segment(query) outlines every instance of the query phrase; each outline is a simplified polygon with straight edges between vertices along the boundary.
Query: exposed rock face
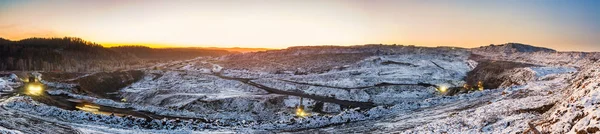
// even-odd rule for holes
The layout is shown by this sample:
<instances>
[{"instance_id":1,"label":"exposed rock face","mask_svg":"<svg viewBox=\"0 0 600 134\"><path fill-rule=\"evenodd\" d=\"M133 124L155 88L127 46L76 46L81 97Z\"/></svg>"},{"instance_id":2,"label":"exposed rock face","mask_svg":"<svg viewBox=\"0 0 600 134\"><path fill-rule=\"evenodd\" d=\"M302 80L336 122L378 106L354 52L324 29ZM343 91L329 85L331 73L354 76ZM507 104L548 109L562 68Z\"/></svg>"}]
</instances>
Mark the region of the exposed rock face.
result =
<instances>
[{"instance_id":1,"label":"exposed rock face","mask_svg":"<svg viewBox=\"0 0 600 134\"><path fill-rule=\"evenodd\" d=\"M600 63L596 63L585 66L572 81L571 85L562 92L564 96L550 112L546 113L547 116L537 128L545 133L597 133L600 127L600 114L599 110L600 104Z\"/></svg>"}]
</instances>

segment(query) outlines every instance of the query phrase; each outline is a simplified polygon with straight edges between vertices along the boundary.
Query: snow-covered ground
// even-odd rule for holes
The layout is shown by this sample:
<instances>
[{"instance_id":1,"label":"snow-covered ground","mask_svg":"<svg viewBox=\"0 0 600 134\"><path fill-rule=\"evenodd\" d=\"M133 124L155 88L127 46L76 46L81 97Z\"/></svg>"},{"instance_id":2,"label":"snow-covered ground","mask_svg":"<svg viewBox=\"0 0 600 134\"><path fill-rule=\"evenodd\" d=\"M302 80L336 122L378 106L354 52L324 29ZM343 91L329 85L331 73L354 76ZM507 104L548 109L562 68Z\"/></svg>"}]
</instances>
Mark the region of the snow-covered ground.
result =
<instances>
[{"instance_id":1,"label":"snow-covered ground","mask_svg":"<svg viewBox=\"0 0 600 134\"><path fill-rule=\"evenodd\" d=\"M559 92L562 96L553 109L549 111L540 119L536 121L537 125L536 128L542 132L565 133L596 133L600 132L600 75L600 63L595 63L584 66L582 70L578 74L578 75L571 79L571 84L566 88Z\"/></svg>"},{"instance_id":2,"label":"snow-covered ground","mask_svg":"<svg viewBox=\"0 0 600 134\"><path fill-rule=\"evenodd\" d=\"M99 115L82 111L65 110L37 101L26 96L0 96L0 115L4 120L0 121L0 133L43 133L47 131L93 133L266 133L270 132L327 133L517 133L536 131L554 133L579 132L596 132L598 128L598 93L600 66L593 58L594 54L583 54L552 52L528 52L504 51L500 54L488 54L490 49L426 48L407 46L361 46L349 48L337 47L325 47L321 50L301 47L270 52L250 53L214 58L201 58L158 64L152 67L143 69L144 78L119 90L118 95L122 100L92 97L77 91L75 84L43 81L49 88L47 92L51 95L64 95L74 99L84 100L102 106L126 109L167 117L179 117L183 119L146 119L128 116ZM444 93L447 88L462 88L469 71L478 66L477 61L481 59L515 61L537 65L507 70L502 73L504 82L498 89L472 90L449 96ZM19 83L4 76L0 81L0 89L8 93ZM283 60L285 56L292 58L306 58L301 63L322 64L312 68ZM299 105L302 96L302 103L310 114L303 118L295 116L295 107ZM313 57L336 53L339 62L329 62ZM350 59L342 59L347 54L361 55ZM577 60L566 60L565 55L576 56ZM470 51L481 56L474 60ZM31 128L26 128L27 122L35 122ZM544 57L541 61L530 57Z\"/></svg>"}]
</instances>

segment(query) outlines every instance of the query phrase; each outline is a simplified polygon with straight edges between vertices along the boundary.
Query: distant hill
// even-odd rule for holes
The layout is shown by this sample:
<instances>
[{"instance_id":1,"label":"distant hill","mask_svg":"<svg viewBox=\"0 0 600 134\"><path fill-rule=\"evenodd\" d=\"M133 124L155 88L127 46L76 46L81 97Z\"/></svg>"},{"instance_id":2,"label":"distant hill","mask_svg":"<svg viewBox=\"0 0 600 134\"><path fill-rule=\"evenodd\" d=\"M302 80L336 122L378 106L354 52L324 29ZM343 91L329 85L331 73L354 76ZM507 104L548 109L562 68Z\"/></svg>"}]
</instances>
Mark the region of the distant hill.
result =
<instances>
[{"instance_id":1,"label":"distant hill","mask_svg":"<svg viewBox=\"0 0 600 134\"><path fill-rule=\"evenodd\" d=\"M145 63L164 60L176 60L187 59L202 56L218 56L231 54L231 52L220 50L196 49L155 49L144 47L131 46L112 48L105 48L98 44L78 38L68 37L63 38L30 38L17 41L12 41L0 38L0 70L29 70L52 71L69 71L73 72L92 71L96 71L133 68L141 66Z\"/></svg>"},{"instance_id":2,"label":"distant hill","mask_svg":"<svg viewBox=\"0 0 600 134\"><path fill-rule=\"evenodd\" d=\"M235 52L231 52L224 50L209 49L199 48L152 48L144 46L119 46L115 47L108 48L125 55L129 57L137 58L147 60L176 60L189 59L201 56L219 56L223 55L237 53Z\"/></svg>"},{"instance_id":3,"label":"distant hill","mask_svg":"<svg viewBox=\"0 0 600 134\"><path fill-rule=\"evenodd\" d=\"M243 53L252 52L265 51L270 50L274 50L276 49L262 48L242 48L238 47L228 48L210 47L206 47L208 48L202 48L205 49L220 50L224 50L232 52L239 52Z\"/></svg>"},{"instance_id":4,"label":"distant hill","mask_svg":"<svg viewBox=\"0 0 600 134\"><path fill-rule=\"evenodd\" d=\"M546 48L533 46L525 44L515 43L505 43L507 44L495 45L484 46L477 48L474 49L480 51L496 52L513 53L520 52L524 53L535 52L555 52L557 51L552 49Z\"/></svg>"}]
</instances>

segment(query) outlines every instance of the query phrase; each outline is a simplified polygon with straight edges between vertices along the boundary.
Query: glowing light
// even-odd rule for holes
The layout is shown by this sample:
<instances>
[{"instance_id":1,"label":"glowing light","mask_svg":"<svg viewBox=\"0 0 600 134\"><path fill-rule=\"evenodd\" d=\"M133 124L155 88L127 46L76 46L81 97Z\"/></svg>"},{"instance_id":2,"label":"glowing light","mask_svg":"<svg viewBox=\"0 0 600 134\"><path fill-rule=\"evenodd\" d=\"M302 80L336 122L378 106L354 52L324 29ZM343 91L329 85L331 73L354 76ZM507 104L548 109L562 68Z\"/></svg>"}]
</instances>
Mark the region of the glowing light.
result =
<instances>
[{"instance_id":1,"label":"glowing light","mask_svg":"<svg viewBox=\"0 0 600 134\"><path fill-rule=\"evenodd\" d=\"M80 109L78 110L94 113L98 113L100 108L101 107L89 104L84 104L76 106L76 109Z\"/></svg>"},{"instance_id":2,"label":"glowing light","mask_svg":"<svg viewBox=\"0 0 600 134\"><path fill-rule=\"evenodd\" d=\"M449 87L443 86L439 86L438 89L439 92L443 93L447 92L448 88Z\"/></svg>"},{"instance_id":3,"label":"glowing light","mask_svg":"<svg viewBox=\"0 0 600 134\"><path fill-rule=\"evenodd\" d=\"M38 96L43 94L44 92L42 85L38 84L29 84L26 88L26 92L24 92L28 95Z\"/></svg>"},{"instance_id":4,"label":"glowing light","mask_svg":"<svg viewBox=\"0 0 600 134\"><path fill-rule=\"evenodd\" d=\"M478 81L478 82L477 86L480 91L483 91L484 89L483 82L482 81Z\"/></svg>"},{"instance_id":5,"label":"glowing light","mask_svg":"<svg viewBox=\"0 0 600 134\"><path fill-rule=\"evenodd\" d=\"M463 87L465 90L473 90L473 89L470 85L466 84L464 84Z\"/></svg>"},{"instance_id":6,"label":"glowing light","mask_svg":"<svg viewBox=\"0 0 600 134\"><path fill-rule=\"evenodd\" d=\"M103 111L101 110L100 106L97 105L92 103L84 102L85 103L80 103L75 106L76 109L87 112L95 114L110 115L112 114L118 116L123 116L124 114L115 113Z\"/></svg>"},{"instance_id":7,"label":"glowing light","mask_svg":"<svg viewBox=\"0 0 600 134\"><path fill-rule=\"evenodd\" d=\"M297 108L296 111L296 115L303 118L309 116L310 114L306 112L302 106L301 106Z\"/></svg>"}]
</instances>

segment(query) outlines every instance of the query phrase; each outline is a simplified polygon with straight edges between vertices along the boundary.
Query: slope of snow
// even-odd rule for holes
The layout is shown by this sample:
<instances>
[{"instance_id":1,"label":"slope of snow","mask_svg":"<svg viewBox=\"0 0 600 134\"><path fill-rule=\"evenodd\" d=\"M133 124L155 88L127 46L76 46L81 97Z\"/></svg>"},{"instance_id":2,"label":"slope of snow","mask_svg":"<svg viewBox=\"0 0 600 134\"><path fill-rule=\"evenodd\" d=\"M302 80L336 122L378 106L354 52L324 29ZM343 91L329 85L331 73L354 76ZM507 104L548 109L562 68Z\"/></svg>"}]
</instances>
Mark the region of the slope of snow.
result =
<instances>
[{"instance_id":1,"label":"slope of snow","mask_svg":"<svg viewBox=\"0 0 600 134\"><path fill-rule=\"evenodd\" d=\"M574 68L570 67L533 67L529 68L536 72L536 77L543 77L549 75L554 74L569 73L578 71Z\"/></svg>"},{"instance_id":2,"label":"slope of snow","mask_svg":"<svg viewBox=\"0 0 600 134\"><path fill-rule=\"evenodd\" d=\"M583 68L572 81L574 82L563 91L564 97L559 101L554 109L548 113L546 117L536 122L540 125L535 128L543 132L564 133L595 133L600 132L600 114L599 110L600 104L600 63L591 64Z\"/></svg>"}]
</instances>

